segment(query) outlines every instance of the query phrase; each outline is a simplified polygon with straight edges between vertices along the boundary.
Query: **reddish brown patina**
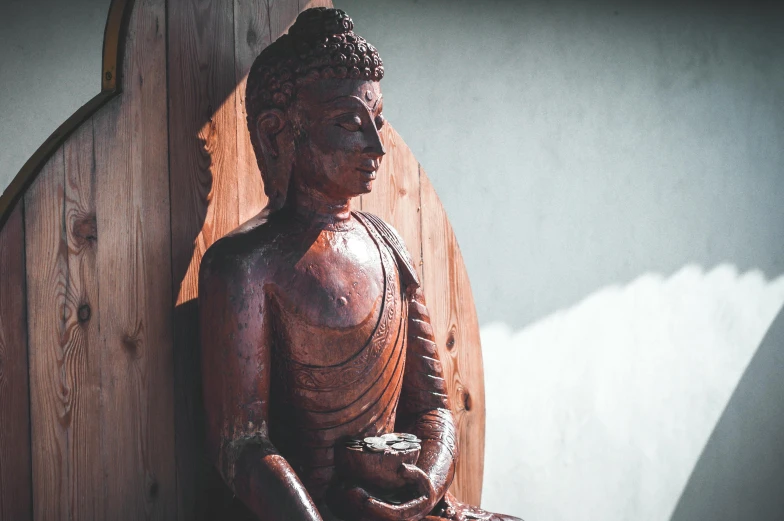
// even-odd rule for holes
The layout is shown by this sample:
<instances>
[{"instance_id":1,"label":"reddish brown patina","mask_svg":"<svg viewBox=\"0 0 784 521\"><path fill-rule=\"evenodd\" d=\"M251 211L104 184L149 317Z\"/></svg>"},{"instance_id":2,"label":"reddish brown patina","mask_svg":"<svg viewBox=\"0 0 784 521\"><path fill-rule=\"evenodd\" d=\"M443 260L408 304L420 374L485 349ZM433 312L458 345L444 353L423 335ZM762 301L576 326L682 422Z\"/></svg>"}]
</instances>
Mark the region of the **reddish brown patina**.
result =
<instances>
[{"instance_id":1,"label":"reddish brown patina","mask_svg":"<svg viewBox=\"0 0 784 521\"><path fill-rule=\"evenodd\" d=\"M455 430L427 309L411 259L397 232L374 215L351 211L350 199L370 191L385 150L378 132L384 123L379 83L384 71L376 50L353 32L353 23L341 10L318 8L303 12L288 33L262 52L250 72L247 91L248 124L270 203L264 212L213 245L202 261L199 296L204 388L210 456L234 493L262 520L304 520L515 519L461 504L448 494L458 452ZM377 490L335 464L346 439L390 433L409 432L423 440L416 464L400 463L394 482L405 485L396 490Z\"/></svg>"}]
</instances>

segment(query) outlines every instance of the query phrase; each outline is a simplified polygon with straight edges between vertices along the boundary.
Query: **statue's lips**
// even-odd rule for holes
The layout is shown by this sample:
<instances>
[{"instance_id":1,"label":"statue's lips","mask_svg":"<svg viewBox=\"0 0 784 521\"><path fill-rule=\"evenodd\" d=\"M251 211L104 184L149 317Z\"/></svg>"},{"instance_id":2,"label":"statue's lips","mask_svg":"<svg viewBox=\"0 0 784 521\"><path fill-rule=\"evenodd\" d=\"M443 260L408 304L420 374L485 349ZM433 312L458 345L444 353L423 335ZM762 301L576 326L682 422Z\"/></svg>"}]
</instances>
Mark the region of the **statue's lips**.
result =
<instances>
[{"instance_id":1,"label":"statue's lips","mask_svg":"<svg viewBox=\"0 0 784 521\"><path fill-rule=\"evenodd\" d=\"M361 168L356 169L361 173L362 177L366 180L375 180L376 176L377 168L369 169Z\"/></svg>"}]
</instances>

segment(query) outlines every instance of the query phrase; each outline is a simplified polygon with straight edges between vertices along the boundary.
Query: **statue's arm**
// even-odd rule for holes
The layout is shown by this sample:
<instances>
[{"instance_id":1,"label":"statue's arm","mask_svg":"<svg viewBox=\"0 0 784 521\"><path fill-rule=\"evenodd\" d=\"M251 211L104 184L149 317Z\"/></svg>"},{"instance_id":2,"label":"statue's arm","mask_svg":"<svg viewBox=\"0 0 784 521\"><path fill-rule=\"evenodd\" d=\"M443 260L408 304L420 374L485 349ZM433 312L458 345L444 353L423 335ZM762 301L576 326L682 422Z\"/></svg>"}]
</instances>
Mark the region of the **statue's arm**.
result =
<instances>
[{"instance_id":1,"label":"statue's arm","mask_svg":"<svg viewBox=\"0 0 784 521\"><path fill-rule=\"evenodd\" d=\"M449 402L442 367L437 350L429 315L421 289L417 289L409 298L408 347L404 376L398 415L398 430L412 432L422 439L422 448L417 465L426 472L432 483L436 492L435 502L445 494L453 479L458 448L454 420L449 408Z\"/></svg>"},{"instance_id":2,"label":"statue's arm","mask_svg":"<svg viewBox=\"0 0 784 521\"><path fill-rule=\"evenodd\" d=\"M251 280L241 259L221 251L220 241L207 252L202 263L199 282L199 306L204 400L207 420L207 448L211 459L235 494L263 521L305 520L322 521L317 508L292 468L271 443L268 434L268 416L270 385L270 317L265 295L263 281Z\"/></svg>"}]
</instances>

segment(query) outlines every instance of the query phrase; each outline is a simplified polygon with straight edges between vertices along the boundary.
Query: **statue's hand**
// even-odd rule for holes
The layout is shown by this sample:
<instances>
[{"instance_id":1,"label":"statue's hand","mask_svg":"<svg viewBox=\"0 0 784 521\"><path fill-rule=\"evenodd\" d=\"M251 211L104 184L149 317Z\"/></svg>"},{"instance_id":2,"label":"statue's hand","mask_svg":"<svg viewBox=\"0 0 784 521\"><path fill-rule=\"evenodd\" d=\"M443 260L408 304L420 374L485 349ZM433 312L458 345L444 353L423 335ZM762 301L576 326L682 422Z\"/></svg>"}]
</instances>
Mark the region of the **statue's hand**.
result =
<instances>
[{"instance_id":1,"label":"statue's hand","mask_svg":"<svg viewBox=\"0 0 784 521\"><path fill-rule=\"evenodd\" d=\"M434 487L430 479L424 471L414 465L403 464L399 471L400 476L407 482L415 486L419 496L402 504L391 504L372 496L362 487L353 487L344 491L342 500L346 502L354 519L368 519L390 521L409 521L421 519L430 512L438 501Z\"/></svg>"}]
</instances>

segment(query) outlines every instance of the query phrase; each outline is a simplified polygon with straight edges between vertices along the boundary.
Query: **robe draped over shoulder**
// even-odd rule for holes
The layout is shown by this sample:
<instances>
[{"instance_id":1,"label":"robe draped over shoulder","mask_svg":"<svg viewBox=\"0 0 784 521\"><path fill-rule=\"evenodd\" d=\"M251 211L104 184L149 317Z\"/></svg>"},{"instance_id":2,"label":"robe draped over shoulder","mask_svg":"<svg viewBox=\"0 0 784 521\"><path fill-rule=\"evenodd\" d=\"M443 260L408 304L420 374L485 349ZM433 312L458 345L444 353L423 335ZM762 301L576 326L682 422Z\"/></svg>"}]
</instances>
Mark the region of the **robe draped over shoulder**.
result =
<instances>
[{"instance_id":1,"label":"robe draped over shoulder","mask_svg":"<svg viewBox=\"0 0 784 521\"><path fill-rule=\"evenodd\" d=\"M297 317L285 316L286 325L274 328L272 355L272 387L276 392L270 396L270 439L295 470L313 498L319 502L335 475L335 446L350 437L372 436L393 431L403 381L406 355L408 316L407 292L418 287L419 281L409 255L397 233L376 216L355 211L356 219L364 225L379 251L383 271L384 287L377 322L369 337L360 342L348 332L342 333L347 340L357 342L357 348L349 359L334 365L314 365L295 360L288 349L290 330L296 327L298 336L310 326L296 321ZM319 339L314 337L312 341L317 344ZM278 309L276 314L287 312Z\"/></svg>"}]
</instances>

